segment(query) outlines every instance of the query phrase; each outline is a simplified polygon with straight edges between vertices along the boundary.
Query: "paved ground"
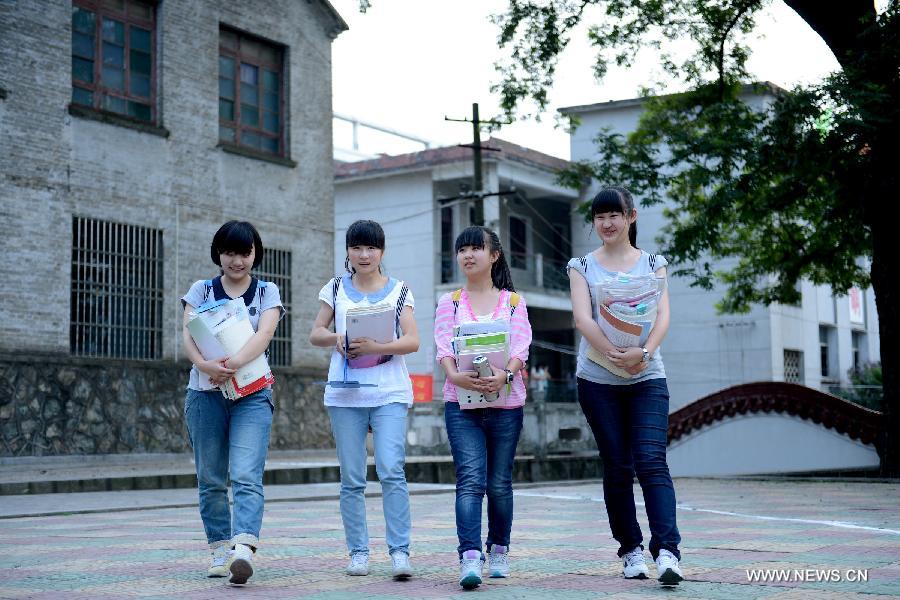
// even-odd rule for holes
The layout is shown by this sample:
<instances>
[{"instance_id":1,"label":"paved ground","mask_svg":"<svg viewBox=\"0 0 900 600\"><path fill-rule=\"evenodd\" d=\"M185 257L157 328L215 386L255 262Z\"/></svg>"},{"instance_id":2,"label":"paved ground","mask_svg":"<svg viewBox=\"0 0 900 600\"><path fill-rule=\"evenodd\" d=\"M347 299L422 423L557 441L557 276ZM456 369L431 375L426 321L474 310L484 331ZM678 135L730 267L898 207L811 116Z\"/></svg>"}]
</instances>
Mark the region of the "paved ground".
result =
<instances>
[{"instance_id":1,"label":"paved ground","mask_svg":"<svg viewBox=\"0 0 900 600\"><path fill-rule=\"evenodd\" d=\"M367 577L347 577L341 573L347 557L335 499L321 499L326 489L269 490L282 501L267 504L262 547L256 563L257 573L246 587L230 587L221 580L204 578L206 562L201 524L195 507L139 509L166 504L166 497L148 495L143 503L137 492L103 492L88 503L85 494L55 494L56 507L36 512L70 511L82 507L102 511L105 497L111 507L121 503L119 494L129 494L131 510L2 518L0 529L0 598L64 598L68 599L175 598L182 600L209 598L473 598L475 594L502 599L679 598L868 599L900 595L900 483L769 480L676 480L683 545L683 566L688 580L673 590L660 588L655 581L623 581L605 516L598 483L517 488L512 551L513 578L489 581L475 592L463 592L456 584L452 493L437 486L422 486L413 497L413 562L418 576L405 583L391 581L379 499L368 500L372 546L372 573ZM765 584L748 582L748 569L788 569L792 580ZM9 506L10 497L0 497L4 514L24 514ZM867 574L868 582L849 581L859 570ZM185 500L172 496L172 505Z\"/></svg>"}]
</instances>

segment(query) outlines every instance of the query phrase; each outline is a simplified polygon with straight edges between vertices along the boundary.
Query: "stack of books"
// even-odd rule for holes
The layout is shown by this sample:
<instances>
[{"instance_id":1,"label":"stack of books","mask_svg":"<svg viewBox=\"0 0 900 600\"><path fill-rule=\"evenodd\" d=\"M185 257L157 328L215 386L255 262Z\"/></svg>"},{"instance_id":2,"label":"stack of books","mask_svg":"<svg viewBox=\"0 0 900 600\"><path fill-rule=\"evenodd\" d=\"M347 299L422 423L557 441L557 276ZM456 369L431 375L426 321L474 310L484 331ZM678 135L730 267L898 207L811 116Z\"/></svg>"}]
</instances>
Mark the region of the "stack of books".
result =
<instances>
[{"instance_id":1,"label":"stack of books","mask_svg":"<svg viewBox=\"0 0 900 600\"><path fill-rule=\"evenodd\" d=\"M597 306L595 317L602 331L613 345L620 348L635 347L643 347L655 322L658 303L664 289L666 280L651 273L643 276L634 276L620 273L615 276L603 279L595 287L594 294ZM612 364L606 355L590 347L587 353L588 358L619 377L628 378L634 377L625 370Z\"/></svg>"},{"instance_id":2,"label":"stack of books","mask_svg":"<svg viewBox=\"0 0 900 600\"><path fill-rule=\"evenodd\" d=\"M458 371L474 371L473 362L476 357L485 356L492 366L502 370L507 367L509 352L509 325L506 321L498 320L494 321L466 323L455 327L452 343ZM466 409L505 406L507 399L506 385L501 389L497 398L492 400L480 393L457 387L459 405L461 409Z\"/></svg>"},{"instance_id":3,"label":"stack of books","mask_svg":"<svg viewBox=\"0 0 900 600\"><path fill-rule=\"evenodd\" d=\"M385 303L368 306L355 306L348 309L345 318L346 339L351 342L355 339L368 338L379 343L390 343L394 339L396 315L396 308ZM354 369L369 368L391 361L392 355L364 355L348 360L349 367Z\"/></svg>"},{"instance_id":4,"label":"stack of books","mask_svg":"<svg viewBox=\"0 0 900 600\"><path fill-rule=\"evenodd\" d=\"M237 299L212 301L198 307L189 314L188 330L205 360L220 360L235 355L249 340L255 333L250 322L247 309L242 298ZM236 371L233 377L218 387L227 398L235 400L256 392L274 383L274 379L264 352L262 354ZM200 372L200 389L212 389L216 388L205 373Z\"/></svg>"}]
</instances>

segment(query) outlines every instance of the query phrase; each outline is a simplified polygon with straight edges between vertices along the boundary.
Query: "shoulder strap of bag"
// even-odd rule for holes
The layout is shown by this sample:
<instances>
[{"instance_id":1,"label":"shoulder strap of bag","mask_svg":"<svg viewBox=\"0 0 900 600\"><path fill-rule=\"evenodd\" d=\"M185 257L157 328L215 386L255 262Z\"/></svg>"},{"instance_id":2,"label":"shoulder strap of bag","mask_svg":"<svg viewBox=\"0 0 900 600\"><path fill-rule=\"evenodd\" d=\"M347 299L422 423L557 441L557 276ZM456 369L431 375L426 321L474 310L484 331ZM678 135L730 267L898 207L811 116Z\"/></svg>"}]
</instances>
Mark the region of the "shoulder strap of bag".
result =
<instances>
[{"instance_id":1,"label":"shoulder strap of bag","mask_svg":"<svg viewBox=\"0 0 900 600\"><path fill-rule=\"evenodd\" d=\"M514 313L516 308L520 300L520 295L515 292L511 292L509 297L510 313L511 318Z\"/></svg>"},{"instance_id":2,"label":"shoulder strap of bag","mask_svg":"<svg viewBox=\"0 0 900 600\"><path fill-rule=\"evenodd\" d=\"M341 281L341 277L335 277L332 282L332 293L333 299L332 306L334 314L334 327L336 333L336 300L338 291L340 287Z\"/></svg>"},{"instance_id":3,"label":"shoulder strap of bag","mask_svg":"<svg viewBox=\"0 0 900 600\"><path fill-rule=\"evenodd\" d=\"M454 307L454 321L456 316L461 298L462 288L460 288L451 293L451 297Z\"/></svg>"},{"instance_id":4,"label":"shoulder strap of bag","mask_svg":"<svg viewBox=\"0 0 900 600\"><path fill-rule=\"evenodd\" d=\"M399 325L400 318L409 290L408 286L403 282L398 299L396 308L395 327L395 332L398 340L400 337L400 323Z\"/></svg>"}]
</instances>

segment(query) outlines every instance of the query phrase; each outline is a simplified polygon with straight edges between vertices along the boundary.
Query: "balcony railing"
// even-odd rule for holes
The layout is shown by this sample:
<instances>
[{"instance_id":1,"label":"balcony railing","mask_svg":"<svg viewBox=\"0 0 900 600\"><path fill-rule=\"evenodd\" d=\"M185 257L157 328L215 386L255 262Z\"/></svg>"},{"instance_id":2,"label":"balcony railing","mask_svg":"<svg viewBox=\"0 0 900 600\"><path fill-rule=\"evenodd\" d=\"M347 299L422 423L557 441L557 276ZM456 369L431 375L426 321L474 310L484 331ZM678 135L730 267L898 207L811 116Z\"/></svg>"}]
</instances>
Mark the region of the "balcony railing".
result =
<instances>
[{"instance_id":1,"label":"balcony railing","mask_svg":"<svg viewBox=\"0 0 900 600\"><path fill-rule=\"evenodd\" d=\"M569 290L569 281L565 270L566 262L549 259L540 253L535 254L519 254L507 256L507 260L511 268L512 277L516 286L565 291ZM439 253L441 283L448 283L461 282L462 279L460 275L455 253Z\"/></svg>"}]
</instances>

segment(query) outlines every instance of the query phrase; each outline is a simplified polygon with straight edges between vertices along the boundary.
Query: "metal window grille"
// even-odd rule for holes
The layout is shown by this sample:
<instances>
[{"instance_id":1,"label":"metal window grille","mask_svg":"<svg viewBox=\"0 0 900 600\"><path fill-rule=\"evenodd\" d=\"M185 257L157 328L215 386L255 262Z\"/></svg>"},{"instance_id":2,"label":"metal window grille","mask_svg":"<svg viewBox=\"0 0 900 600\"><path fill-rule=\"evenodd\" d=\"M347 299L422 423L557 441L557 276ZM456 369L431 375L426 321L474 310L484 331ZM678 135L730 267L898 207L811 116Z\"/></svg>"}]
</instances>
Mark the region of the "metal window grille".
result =
<instances>
[{"instance_id":1,"label":"metal window grille","mask_svg":"<svg viewBox=\"0 0 900 600\"><path fill-rule=\"evenodd\" d=\"M160 359L162 354L163 254L162 230L75 216L73 222L71 277L70 349L73 355L147 360Z\"/></svg>"},{"instance_id":2,"label":"metal window grille","mask_svg":"<svg viewBox=\"0 0 900 600\"><path fill-rule=\"evenodd\" d=\"M792 350L786 349L783 351L784 361L784 382L803 384L803 371L802 367L803 363L803 353L798 350Z\"/></svg>"},{"instance_id":3,"label":"metal window grille","mask_svg":"<svg viewBox=\"0 0 900 600\"><path fill-rule=\"evenodd\" d=\"M263 259L256 272L257 277L265 281L269 281L278 286L281 297L286 313L277 328L269 347L269 361L272 366L290 366L292 358L291 292L291 252L286 250L279 250L266 248Z\"/></svg>"}]
</instances>

